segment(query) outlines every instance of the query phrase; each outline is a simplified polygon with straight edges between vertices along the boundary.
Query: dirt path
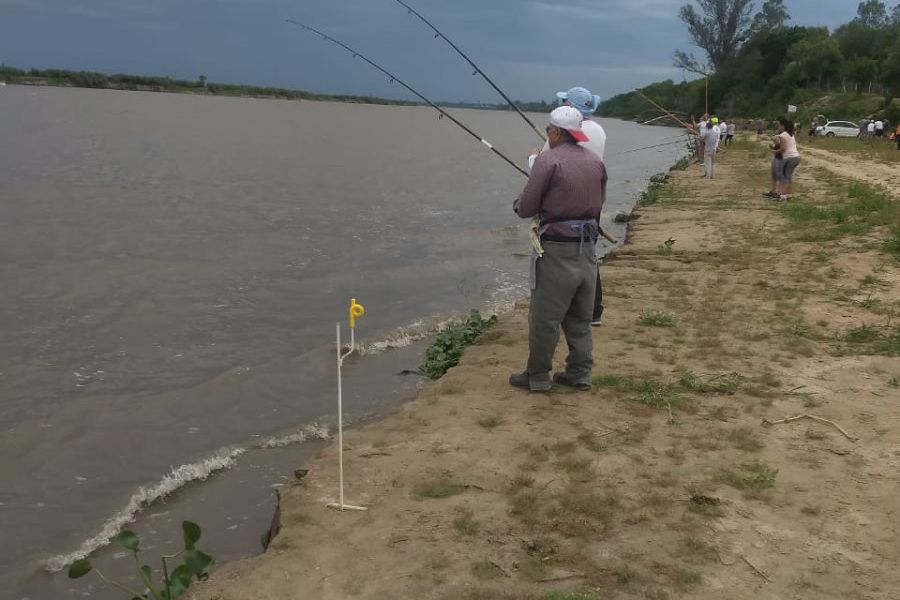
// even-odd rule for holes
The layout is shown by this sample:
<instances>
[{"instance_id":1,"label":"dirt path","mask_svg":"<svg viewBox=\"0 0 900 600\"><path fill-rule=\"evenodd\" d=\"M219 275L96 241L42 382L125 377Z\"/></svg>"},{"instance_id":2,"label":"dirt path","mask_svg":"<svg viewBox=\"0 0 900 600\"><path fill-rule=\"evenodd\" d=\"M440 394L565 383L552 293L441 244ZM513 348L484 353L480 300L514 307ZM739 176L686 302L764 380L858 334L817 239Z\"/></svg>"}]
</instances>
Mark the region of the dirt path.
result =
<instances>
[{"instance_id":1,"label":"dirt path","mask_svg":"<svg viewBox=\"0 0 900 600\"><path fill-rule=\"evenodd\" d=\"M799 148L803 156L801 160L812 166L825 168L839 176L864 181L869 183L883 186L891 191L895 195L900 195L900 166L878 162L855 159L826 150L803 145Z\"/></svg>"},{"instance_id":2,"label":"dirt path","mask_svg":"<svg viewBox=\"0 0 900 600\"><path fill-rule=\"evenodd\" d=\"M900 588L900 410L900 331L891 320L900 308L899 263L876 245L880 229L806 242L823 227L789 224L779 209L759 194L767 184L766 153L751 142L730 147L721 158L716 181L703 180L697 166L673 174L653 205L638 209L629 245L604 266L607 306L603 326L595 330L596 385L593 392L530 394L510 388L505 378L523 365L527 351L525 307L505 316L441 381L425 387L418 398L385 421L350 432L345 439L348 501L368 505L366 513L339 513L324 508L335 496L335 447L311 463L309 476L283 493L283 529L265 556L224 566L208 582L186 595L197 600L492 599L590 600L608 599L895 599ZM797 183L800 193L843 203L838 189L801 165ZM802 413L828 419L848 432L812 418L766 425ZM870 172L870 166L845 161L850 172Z\"/></svg>"}]
</instances>

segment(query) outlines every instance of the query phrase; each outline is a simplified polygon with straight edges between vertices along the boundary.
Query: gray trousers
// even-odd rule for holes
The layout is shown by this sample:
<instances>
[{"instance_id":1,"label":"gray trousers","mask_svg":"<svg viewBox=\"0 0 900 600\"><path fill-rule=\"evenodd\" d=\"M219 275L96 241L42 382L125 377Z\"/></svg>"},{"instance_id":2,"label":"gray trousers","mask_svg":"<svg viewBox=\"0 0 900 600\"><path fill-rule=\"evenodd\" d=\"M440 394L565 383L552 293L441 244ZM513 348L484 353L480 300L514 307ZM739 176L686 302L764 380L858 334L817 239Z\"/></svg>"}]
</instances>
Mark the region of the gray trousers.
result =
<instances>
[{"instance_id":1,"label":"gray trousers","mask_svg":"<svg viewBox=\"0 0 900 600\"><path fill-rule=\"evenodd\" d=\"M565 335L569 351L566 360L566 376L573 381L590 383L593 345L590 322L592 315L598 271L590 243L543 241L544 255L537 260L535 286L532 291L529 318L529 354L526 370L532 383L549 381L553 358L559 339L561 326Z\"/></svg>"}]
</instances>

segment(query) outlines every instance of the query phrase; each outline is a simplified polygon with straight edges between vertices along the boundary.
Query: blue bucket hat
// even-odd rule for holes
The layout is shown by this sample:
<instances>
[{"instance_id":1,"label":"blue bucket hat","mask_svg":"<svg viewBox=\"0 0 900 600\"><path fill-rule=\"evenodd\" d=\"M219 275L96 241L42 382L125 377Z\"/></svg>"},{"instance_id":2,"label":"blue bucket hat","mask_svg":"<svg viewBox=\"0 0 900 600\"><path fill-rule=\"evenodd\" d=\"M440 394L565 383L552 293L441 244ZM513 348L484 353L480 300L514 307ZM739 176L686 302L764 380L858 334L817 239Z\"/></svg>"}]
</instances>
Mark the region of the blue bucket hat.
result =
<instances>
[{"instance_id":1,"label":"blue bucket hat","mask_svg":"<svg viewBox=\"0 0 900 600\"><path fill-rule=\"evenodd\" d=\"M600 103L600 96L592 94L590 91L583 87L574 87L566 92L558 92L557 97L562 100L567 100L569 104L579 110L585 116L591 116L596 110Z\"/></svg>"}]
</instances>

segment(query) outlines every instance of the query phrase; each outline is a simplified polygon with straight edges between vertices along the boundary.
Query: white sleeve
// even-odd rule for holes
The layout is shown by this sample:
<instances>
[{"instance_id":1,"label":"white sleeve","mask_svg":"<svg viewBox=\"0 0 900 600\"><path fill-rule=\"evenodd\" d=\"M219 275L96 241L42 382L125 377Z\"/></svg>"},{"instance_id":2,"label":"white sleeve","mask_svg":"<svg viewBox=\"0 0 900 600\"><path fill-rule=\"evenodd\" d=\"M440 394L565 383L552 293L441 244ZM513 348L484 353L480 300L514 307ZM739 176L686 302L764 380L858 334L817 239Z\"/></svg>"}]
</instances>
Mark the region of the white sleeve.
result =
<instances>
[{"instance_id":1,"label":"white sleeve","mask_svg":"<svg viewBox=\"0 0 900 600\"><path fill-rule=\"evenodd\" d=\"M528 161L527 170L529 175L533 167L535 161L538 155L537 154L533 154L528 157ZM549 143L545 141L544 145L540 151L541 154L549 149Z\"/></svg>"}]
</instances>

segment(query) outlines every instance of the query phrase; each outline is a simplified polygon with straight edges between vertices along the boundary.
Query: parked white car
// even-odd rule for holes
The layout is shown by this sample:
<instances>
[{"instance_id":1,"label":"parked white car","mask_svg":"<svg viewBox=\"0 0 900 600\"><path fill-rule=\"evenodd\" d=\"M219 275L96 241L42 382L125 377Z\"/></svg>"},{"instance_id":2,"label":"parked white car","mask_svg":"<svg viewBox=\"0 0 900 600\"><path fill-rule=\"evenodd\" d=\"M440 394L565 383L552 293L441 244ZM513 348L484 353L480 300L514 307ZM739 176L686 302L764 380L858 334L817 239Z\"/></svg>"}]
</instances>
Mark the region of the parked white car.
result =
<instances>
[{"instance_id":1,"label":"parked white car","mask_svg":"<svg viewBox=\"0 0 900 600\"><path fill-rule=\"evenodd\" d=\"M828 121L825 125L818 128L817 131L817 135L829 137L858 137L859 129L858 125L848 121Z\"/></svg>"}]
</instances>

